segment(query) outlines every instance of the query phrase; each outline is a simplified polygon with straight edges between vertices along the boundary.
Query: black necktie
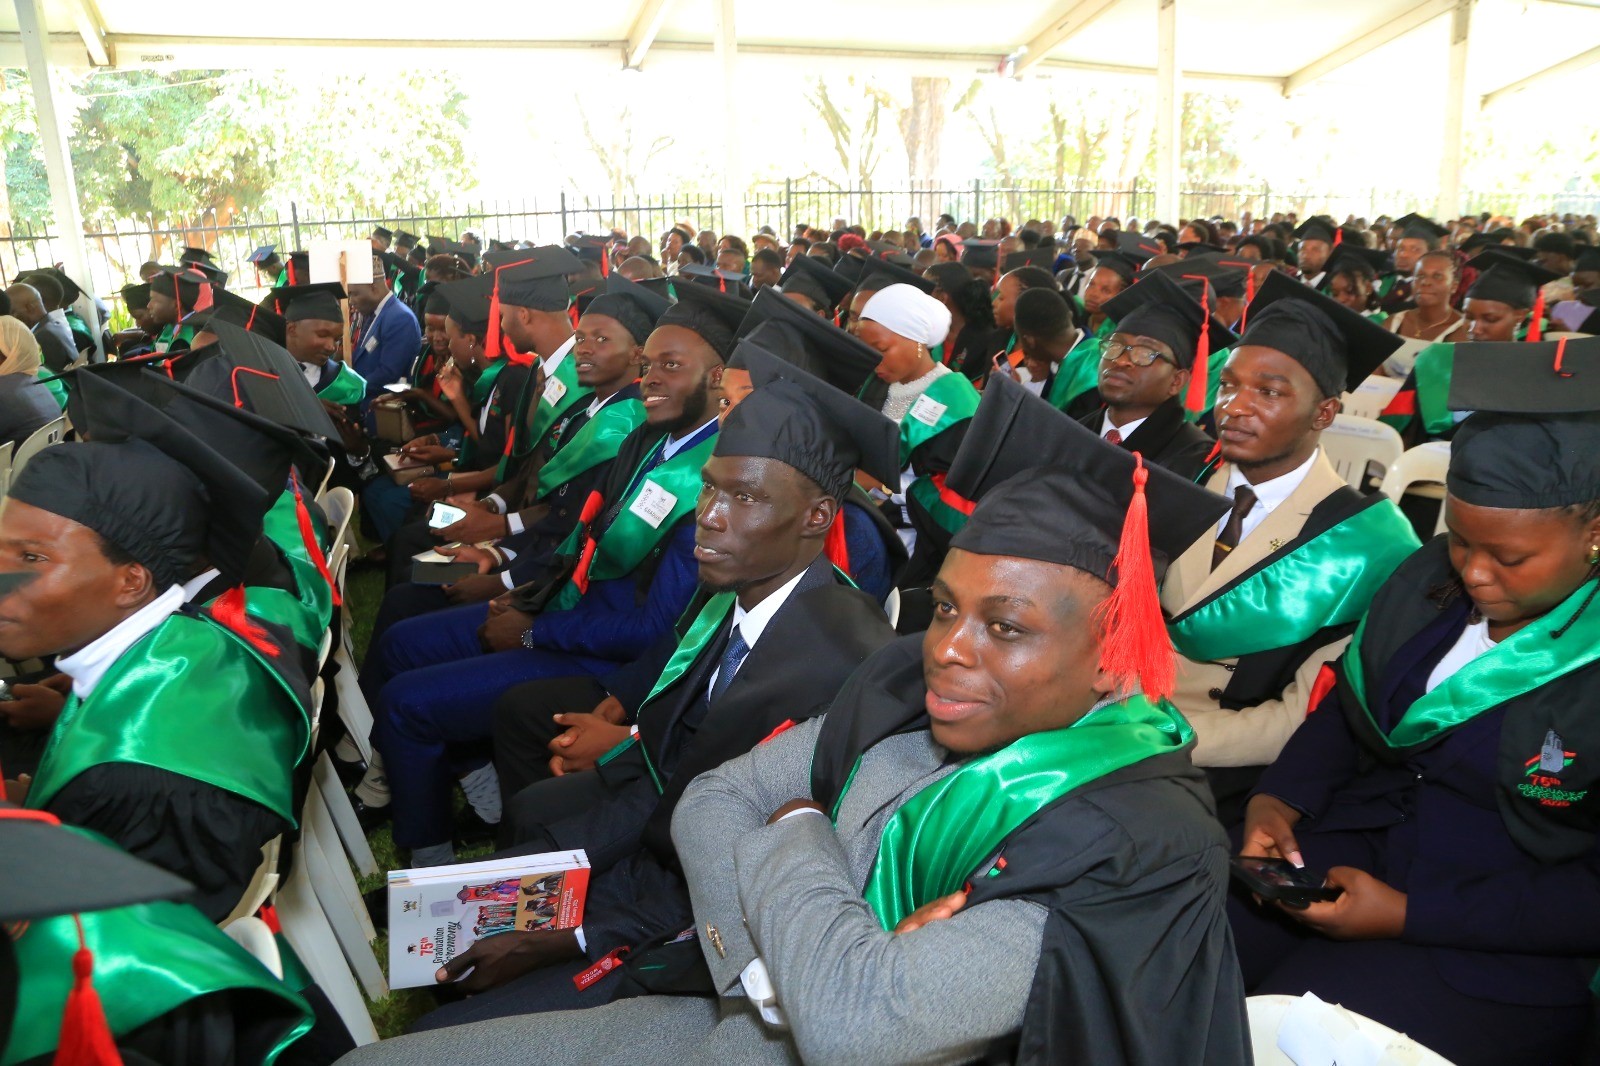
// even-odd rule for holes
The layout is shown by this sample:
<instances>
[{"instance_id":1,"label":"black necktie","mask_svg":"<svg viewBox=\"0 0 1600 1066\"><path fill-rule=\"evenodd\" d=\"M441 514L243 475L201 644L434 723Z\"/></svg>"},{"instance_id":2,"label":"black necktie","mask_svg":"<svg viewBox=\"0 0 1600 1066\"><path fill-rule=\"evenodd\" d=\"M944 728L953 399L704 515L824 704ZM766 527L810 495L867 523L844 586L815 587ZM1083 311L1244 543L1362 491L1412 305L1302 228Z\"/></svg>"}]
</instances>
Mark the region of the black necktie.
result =
<instances>
[{"instance_id":1,"label":"black necktie","mask_svg":"<svg viewBox=\"0 0 1600 1066\"><path fill-rule=\"evenodd\" d=\"M1238 544L1241 538L1244 517L1251 511L1257 501L1255 493L1248 486L1241 486L1236 490L1232 509L1222 532L1215 541L1212 563L1212 570L1216 569L1228 555Z\"/></svg>"},{"instance_id":2,"label":"black necktie","mask_svg":"<svg viewBox=\"0 0 1600 1066\"><path fill-rule=\"evenodd\" d=\"M718 674L709 694L708 703L715 701L733 680L738 669L750 650L739 629L735 627L731 632L729 641L721 662Z\"/></svg>"}]
</instances>

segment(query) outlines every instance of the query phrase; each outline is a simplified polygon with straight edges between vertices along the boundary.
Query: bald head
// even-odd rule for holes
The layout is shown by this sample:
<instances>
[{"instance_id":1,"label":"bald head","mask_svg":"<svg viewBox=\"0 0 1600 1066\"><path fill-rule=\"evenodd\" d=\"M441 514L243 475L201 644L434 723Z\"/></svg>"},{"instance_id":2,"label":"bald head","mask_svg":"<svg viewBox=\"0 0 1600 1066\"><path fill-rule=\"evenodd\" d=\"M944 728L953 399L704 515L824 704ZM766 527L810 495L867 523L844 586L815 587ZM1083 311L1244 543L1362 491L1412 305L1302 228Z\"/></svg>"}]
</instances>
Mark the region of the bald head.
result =
<instances>
[{"instance_id":1,"label":"bald head","mask_svg":"<svg viewBox=\"0 0 1600 1066\"><path fill-rule=\"evenodd\" d=\"M6 293L11 303L11 314L31 328L39 324L46 316L46 310L39 292L29 284L17 283L7 288Z\"/></svg>"}]
</instances>

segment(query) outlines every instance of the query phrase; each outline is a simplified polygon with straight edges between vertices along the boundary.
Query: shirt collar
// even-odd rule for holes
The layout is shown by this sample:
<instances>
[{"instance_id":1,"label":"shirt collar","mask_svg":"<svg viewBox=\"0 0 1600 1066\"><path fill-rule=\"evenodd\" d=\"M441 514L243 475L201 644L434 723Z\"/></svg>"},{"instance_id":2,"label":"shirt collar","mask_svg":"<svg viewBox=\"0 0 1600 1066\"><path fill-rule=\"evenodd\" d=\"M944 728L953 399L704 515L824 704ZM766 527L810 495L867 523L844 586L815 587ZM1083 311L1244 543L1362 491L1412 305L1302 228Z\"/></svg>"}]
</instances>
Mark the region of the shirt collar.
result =
<instances>
[{"instance_id":1,"label":"shirt collar","mask_svg":"<svg viewBox=\"0 0 1600 1066\"><path fill-rule=\"evenodd\" d=\"M88 699L101 678L131 647L156 628L184 604L184 586L173 585L155 599L75 653L57 660L56 668L71 677L73 693L81 700Z\"/></svg>"},{"instance_id":2,"label":"shirt collar","mask_svg":"<svg viewBox=\"0 0 1600 1066\"><path fill-rule=\"evenodd\" d=\"M215 568L211 568L193 578L181 586L185 603L193 602L196 596L214 579L220 576L220 571Z\"/></svg>"},{"instance_id":3,"label":"shirt collar","mask_svg":"<svg viewBox=\"0 0 1600 1066\"><path fill-rule=\"evenodd\" d=\"M733 616L733 623L738 629L747 647L753 648L775 615L795 590L807 572L803 571L748 611L736 601Z\"/></svg>"},{"instance_id":4,"label":"shirt collar","mask_svg":"<svg viewBox=\"0 0 1600 1066\"><path fill-rule=\"evenodd\" d=\"M323 371L323 368L314 364L303 362L299 364L303 375L311 386L315 390L320 383Z\"/></svg>"},{"instance_id":5,"label":"shirt collar","mask_svg":"<svg viewBox=\"0 0 1600 1066\"><path fill-rule=\"evenodd\" d=\"M1237 488L1248 485L1254 493L1258 503L1269 514L1293 493L1303 481L1321 454L1318 448L1302 465L1288 473L1261 483L1251 484L1237 465L1231 468L1225 493L1230 499L1235 497Z\"/></svg>"},{"instance_id":6,"label":"shirt collar","mask_svg":"<svg viewBox=\"0 0 1600 1066\"><path fill-rule=\"evenodd\" d=\"M389 290L371 315L371 320L375 321L378 316L382 313L385 307L390 301L394 299L394 293Z\"/></svg>"},{"instance_id":7,"label":"shirt collar","mask_svg":"<svg viewBox=\"0 0 1600 1066\"><path fill-rule=\"evenodd\" d=\"M1131 421L1121 426L1117 426L1111 421L1109 408L1104 415L1100 435L1103 438L1114 429L1121 434L1121 440L1126 441L1146 421L1148 416Z\"/></svg>"},{"instance_id":8,"label":"shirt collar","mask_svg":"<svg viewBox=\"0 0 1600 1066\"><path fill-rule=\"evenodd\" d=\"M679 439L675 440L670 437L665 438L661 454L662 461L669 460L680 451L697 445L716 431L718 424L718 418L713 416L709 421L689 434Z\"/></svg>"}]
</instances>

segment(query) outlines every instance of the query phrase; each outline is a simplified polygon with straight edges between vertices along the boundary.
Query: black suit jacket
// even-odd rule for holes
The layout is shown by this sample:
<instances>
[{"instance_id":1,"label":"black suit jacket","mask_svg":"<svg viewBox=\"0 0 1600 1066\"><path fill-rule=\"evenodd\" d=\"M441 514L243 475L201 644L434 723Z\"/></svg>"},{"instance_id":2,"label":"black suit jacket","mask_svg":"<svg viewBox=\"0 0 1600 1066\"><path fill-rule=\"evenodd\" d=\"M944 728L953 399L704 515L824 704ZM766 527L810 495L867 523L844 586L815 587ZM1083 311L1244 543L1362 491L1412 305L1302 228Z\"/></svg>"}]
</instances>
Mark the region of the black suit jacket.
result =
<instances>
[{"instance_id":1,"label":"black suit jacket","mask_svg":"<svg viewBox=\"0 0 1600 1066\"><path fill-rule=\"evenodd\" d=\"M1138 451L1150 462L1191 480L1198 476L1215 444L1214 440L1198 427L1187 421L1183 407L1177 398L1170 398L1155 409L1136 430L1122 441L1120 446L1129 451ZM1078 421L1098 434L1103 424L1104 410L1099 408Z\"/></svg>"}]
</instances>

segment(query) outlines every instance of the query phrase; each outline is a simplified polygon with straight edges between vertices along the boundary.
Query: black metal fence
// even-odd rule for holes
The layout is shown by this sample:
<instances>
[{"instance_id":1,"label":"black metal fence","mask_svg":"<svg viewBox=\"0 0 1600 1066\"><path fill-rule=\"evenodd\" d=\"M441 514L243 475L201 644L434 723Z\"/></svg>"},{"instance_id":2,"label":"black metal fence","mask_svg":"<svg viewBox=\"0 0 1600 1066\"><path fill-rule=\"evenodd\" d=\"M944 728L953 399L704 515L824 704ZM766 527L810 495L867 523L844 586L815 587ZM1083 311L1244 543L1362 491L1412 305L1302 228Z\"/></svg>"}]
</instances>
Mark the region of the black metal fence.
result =
<instances>
[{"instance_id":1,"label":"black metal fence","mask_svg":"<svg viewBox=\"0 0 1600 1066\"><path fill-rule=\"evenodd\" d=\"M215 212L181 222L153 217L90 225L85 235L93 288L109 302L145 261L173 262L184 246L204 246L232 277L230 287L246 295L259 294L272 279L258 276L247 258L256 247L271 244L286 252L315 239L365 237L378 225L455 239L469 230L482 238L553 243L572 233L617 230L657 238L678 221L746 235L764 225L787 237L798 224L826 227L839 217L873 230L902 228L914 216L929 230L941 213L975 223L1001 216L1016 225L1033 218L1059 223L1068 214L1083 222L1093 215L1146 220L1154 214L1155 191L1151 182L1137 177L1124 184L1104 181L1067 188L1044 182L1000 184L977 179L969 184L929 183L897 188L854 188L794 181L758 184L747 193L740 218L728 220L719 196L699 191L621 199L569 192L512 202L490 201L432 208L409 207L369 214L295 205L223 214ZM1351 215L1366 218L1432 208L1422 194L1374 187L1340 191L1218 184L1185 186L1180 192L1181 217L1269 218L1276 213ZM1468 211L1600 213L1600 190L1569 189L1557 191L1500 190L1463 194ZM59 236L0 221L0 285L19 271L60 261Z\"/></svg>"}]
</instances>

